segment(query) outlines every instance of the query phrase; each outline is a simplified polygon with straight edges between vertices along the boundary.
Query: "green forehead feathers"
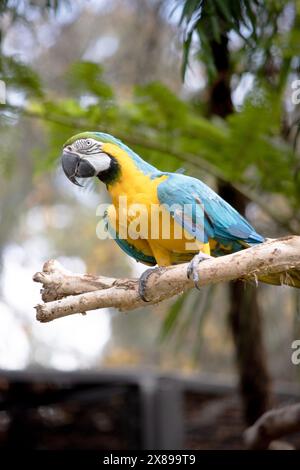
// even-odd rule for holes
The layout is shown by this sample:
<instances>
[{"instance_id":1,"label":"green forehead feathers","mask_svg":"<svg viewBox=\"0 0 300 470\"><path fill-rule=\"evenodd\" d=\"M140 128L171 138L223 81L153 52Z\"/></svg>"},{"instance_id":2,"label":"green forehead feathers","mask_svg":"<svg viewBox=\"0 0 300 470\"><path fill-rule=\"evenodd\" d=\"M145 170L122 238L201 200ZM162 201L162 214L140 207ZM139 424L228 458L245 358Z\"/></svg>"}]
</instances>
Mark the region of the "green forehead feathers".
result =
<instances>
[{"instance_id":1,"label":"green forehead feathers","mask_svg":"<svg viewBox=\"0 0 300 470\"><path fill-rule=\"evenodd\" d=\"M68 145L72 145L76 140L81 139L93 139L97 140L101 142L110 143L118 145L122 144L122 142L109 134L104 133L100 132L91 132L87 131L89 132L83 132L75 135L70 138L64 143L63 147L65 147Z\"/></svg>"}]
</instances>

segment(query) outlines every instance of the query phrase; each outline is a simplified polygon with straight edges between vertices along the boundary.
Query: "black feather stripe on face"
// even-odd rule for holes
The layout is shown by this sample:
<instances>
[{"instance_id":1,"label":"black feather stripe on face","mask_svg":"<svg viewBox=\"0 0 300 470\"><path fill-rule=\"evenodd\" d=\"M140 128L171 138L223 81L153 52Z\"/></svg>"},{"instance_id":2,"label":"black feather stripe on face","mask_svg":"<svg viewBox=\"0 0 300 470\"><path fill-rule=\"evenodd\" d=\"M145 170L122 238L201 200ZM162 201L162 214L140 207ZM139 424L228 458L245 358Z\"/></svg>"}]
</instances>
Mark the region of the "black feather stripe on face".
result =
<instances>
[{"instance_id":1,"label":"black feather stripe on face","mask_svg":"<svg viewBox=\"0 0 300 470\"><path fill-rule=\"evenodd\" d=\"M109 155L109 156L111 160L110 167L106 170L103 171L97 175L100 180L107 185L111 185L119 179L121 172L120 164L119 163L116 158L112 157L114 156Z\"/></svg>"}]
</instances>

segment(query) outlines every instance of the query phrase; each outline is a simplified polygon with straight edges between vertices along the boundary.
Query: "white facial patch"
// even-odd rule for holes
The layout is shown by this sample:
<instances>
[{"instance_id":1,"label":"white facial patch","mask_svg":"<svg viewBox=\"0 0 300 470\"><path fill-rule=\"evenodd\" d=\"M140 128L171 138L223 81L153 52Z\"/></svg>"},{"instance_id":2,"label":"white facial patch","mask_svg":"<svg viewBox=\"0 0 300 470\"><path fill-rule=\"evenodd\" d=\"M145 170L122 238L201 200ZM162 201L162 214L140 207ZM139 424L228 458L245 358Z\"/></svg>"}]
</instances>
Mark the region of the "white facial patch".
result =
<instances>
[{"instance_id":1,"label":"white facial patch","mask_svg":"<svg viewBox=\"0 0 300 470\"><path fill-rule=\"evenodd\" d=\"M78 139L74 142L72 146L73 146L74 150L79 150L77 151L84 150L91 150L94 148L101 148L103 144L103 143L95 139L91 138L85 138L81 139Z\"/></svg>"},{"instance_id":2,"label":"white facial patch","mask_svg":"<svg viewBox=\"0 0 300 470\"><path fill-rule=\"evenodd\" d=\"M100 152L100 153L83 157L83 160L87 160L95 169L96 174L97 174L109 169L111 163L111 159L107 154Z\"/></svg>"}]
</instances>

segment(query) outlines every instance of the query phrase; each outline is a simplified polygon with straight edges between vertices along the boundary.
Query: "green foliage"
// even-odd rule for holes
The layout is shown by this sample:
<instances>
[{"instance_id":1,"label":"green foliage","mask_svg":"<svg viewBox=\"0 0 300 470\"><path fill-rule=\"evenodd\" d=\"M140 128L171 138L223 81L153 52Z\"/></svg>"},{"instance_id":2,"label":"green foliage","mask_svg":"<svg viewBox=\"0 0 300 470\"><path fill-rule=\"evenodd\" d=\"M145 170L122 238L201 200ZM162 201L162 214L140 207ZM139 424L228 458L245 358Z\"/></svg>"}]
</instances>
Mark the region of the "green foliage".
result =
<instances>
[{"instance_id":1,"label":"green foliage","mask_svg":"<svg viewBox=\"0 0 300 470\"><path fill-rule=\"evenodd\" d=\"M281 95L272 91L270 87L261 87L258 81L256 88L248 97L241 111L229 117L226 121L220 120L211 120L200 115L195 107L179 98L162 84L154 83L137 87L128 101L118 99L109 85L103 81L101 69L94 64L83 62L72 67L72 91L76 90L76 98L70 96L57 100L41 98L31 102L26 110L26 114L43 118L47 124L46 129L50 137L49 152L43 152L38 165L40 170L47 169L56 162L62 145L70 135L86 130L99 130L110 133L122 139L146 159L163 170L173 171L182 166L189 172L202 177L204 172L208 172L227 181L249 187L258 194L271 192L283 195L295 212L300 199L299 188L299 179L295 178L298 166L298 160L291 146L280 137L281 119ZM86 96L93 96L92 102L80 99ZM92 79L88 79L91 73Z\"/></svg>"},{"instance_id":2,"label":"green foliage","mask_svg":"<svg viewBox=\"0 0 300 470\"><path fill-rule=\"evenodd\" d=\"M12 88L25 93L30 96L42 97L43 93L41 84L38 76L30 67L12 57L0 56L0 79L4 81L8 88Z\"/></svg>"},{"instance_id":3,"label":"green foliage","mask_svg":"<svg viewBox=\"0 0 300 470\"><path fill-rule=\"evenodd\" d=\"M103 71L101 66L97 64L90 62L84 61L86 62L75 62L71 67L67 77L69 80L70 86L70 90L80 94L84 93L88 93L99 98L109 99L113 99L113 90L102 80Z\"/></svg>"},{"instance_id":4,"label":"green foliage","mask_svg":"<svg viewBox=\"0 0 300 470\"><path fill-rule=\"evenodd\" d=\"M249 60L253 56L256 50L260 50L263 53L268 53L270 49L277 31L277 22L287 3L283 0L270 0L266 2L258 0L179 0L176 2L182 9L180 23L184 28L182 74L184 78L193 42L193 37L197 36L200 46L200 55L201 59L206 65L208 76L211 81L216 75L216 67L213 56L212 46L213 42L220 43L223 38L227 36L229 32L233 32L241 38L244 44L243 54L249 54Z\"/></svg>"},{"instance_id":5,"label":"green foliage","mask_svg":"<svg viewBox=\"0 0 300 470\"><path fill-rule=\"evenodd\" d=\"M159 336L160 341L163 341L173 332L180 314L184 305L187 296L187 292L178 297L174 302L164 319L160 333L160 338Z\"/></svg>"},{"instance_id":6,"label":"green foliage","mask_svg":"<svg viewBox=\"0 0 300 470\"><path fill-rule=\"evenodd\" d=\"M201 57L205 59L206 66L211 77L215 74L215 65L212 57L211 42L213 41L220 42L222 36L231 30L233 30L250 44L252 36L256 37L256 14L254 9L259 7L259 1L221 0L185 0L177 2L182 6L182 12L180 22L185 27L185 37L183 45L183 64L182 69L184 78L192 42L193 35L196 33L201 43ZM250 33L249 38L245 38L241 31L241 25Z\"/></svg>"},{"instance_id":7,"label":"green foliage","mask_svg":"<svg viewBox=\"0 0 300 470\"><path fill-rule=\"evenodd\" d=\"M107 97L100 96L98 102L85 106L80 105L78 101L69 97L59 102L45 102L41 104L41 111L49 120L57 121L51 133L53 140L52 149L56 150L71 133L67 126L82 130L91 129L100 129L121 137L145 156L163 169L174 171L179 166L194 166L215 172L226 180L244 184L259 191L275 192L286 196L294 207L299 203L300 192L299 183L295 177L297 166L297 159L291 147L280 137L281 115L281 97L270 91L261 90L261 100L256 99L258 90L247 99L242 111L231 116L227 121L212 121L201 116L187 103L182 101L163 85L155 83L143 87L139 86L129 102L110 100L114 93L100 81L98 86L107 89ZM58 128L62 122L67 124L62 132ZM57 134L62 134L61 142L57 141ZM90 64L81 64L81 71L86 67ZM94 87L91 80L90 89ZM166 157L162 160L162 154Z\"/></svg>"},{"instance_id":8,"label":"green foliage","mask_svg":"<svg viewBox=\"0 0 300 470\"><path fill-rule=\"evenodd\" d=\"M200 292L195 290L184 294L176 299L165 316L158 339L160 343L166 344L173 349L175 354L179 352L184 345L189 344L190 351L195 360L198 360L202 344L203 330L207 316L210 312L211 304L214 294L214 285L207 287L203 287Z\"/></svg>"},{"instance_id":9,"label":"green foliage","mask_svg":"<svg viewBox=\"0 0 300 470\"><path fill-rule=\"evenodd\" d=\"M47 168L56 161L59 149L67 137L79 130L102 130L120 137L154 164L163 169L173 171L183 166L201 176L202 172L208 172L225 180L244 185L258 192L275 192L284 195L295 210L299 200L298 160L291 146L280 137L282 118L282 95L257 74L255 89L249 97L241 110L225 121L208 119L200 114L196 107L182 100L160 83L153 83L135 88L133 95L126 101L118 99L112 88L104 81L102 67L92 62L81 62L73 64L66 76L66 80L69 84L69 95L59 99L44 96L38 76L30 68L10 57L2 57L0 63L0 76L10 86L24 91L32 99L25 111L26 115L44 118L50 137L49 150L39 162L39 169ZM286 71L281 73L284 85L291 67L291 60L299 48L299 30L294 28L284 34L275 34L273 26L265 33L267 19L271 17L274 25L283 7L283 3L270 1L259 19L257 14L263 6L260 1L190 1L184 1L181 20L186 26L188 38L195 30L200 34L202 51L207 57L211 54L205 52L205 42L218 41L224 31L248 31L248 41L259 43L273 37L279 56L286 60ZM247 55L247 49L239 54Z\"/></svg>"}]
</instances>

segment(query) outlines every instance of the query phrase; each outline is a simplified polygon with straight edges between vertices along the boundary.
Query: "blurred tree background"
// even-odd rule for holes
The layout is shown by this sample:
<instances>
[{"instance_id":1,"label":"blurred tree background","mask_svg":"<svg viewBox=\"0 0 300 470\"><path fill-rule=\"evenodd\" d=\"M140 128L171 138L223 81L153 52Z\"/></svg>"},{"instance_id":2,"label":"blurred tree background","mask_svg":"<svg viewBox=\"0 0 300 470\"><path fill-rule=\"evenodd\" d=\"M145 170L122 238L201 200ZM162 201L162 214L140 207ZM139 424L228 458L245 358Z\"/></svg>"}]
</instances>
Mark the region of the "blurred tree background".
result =
<instances>
[{"instance_id":1,"label":"blurred tree background","mask_svg":"<svg viewBox=\"0 0 300 470\"><path fill-rule=\"evenodd\" d=\"M223 381L236 381L235 362L237 362L248 423L265 410L271 401L269 379L298 383L300 373L291 362L291 342L300 337L299 292L288 287L225 285L204 288L167 303L123 315L112 311L91 312L87 317L64 318L52 324L40 325L35 321L33 306L39 300L39 287L30 280L48 258L56 257L69 269L119 277L139 275L145 268L125 256L112 240L101 241L96 238L96 206L107 199L104 187L96 183L84 189L73 187L62 174L59 164L60 147L68 137L82 130L102 130L120 138L144 158L163 170L174 171L181 167L217 190L253 223L257 230L267 237L276 237L300 231L299 123L299 105L292 100L294 80L299 76L300 28L300 2L277 0L212 0L90 0L8 1L0 1L0 79L6 83L6 103L1 105L0 218L1 295L0 300L0 368L51 367L64 369L136 366L196 374L218 374Z\"/></svg>"}]
</instances>

